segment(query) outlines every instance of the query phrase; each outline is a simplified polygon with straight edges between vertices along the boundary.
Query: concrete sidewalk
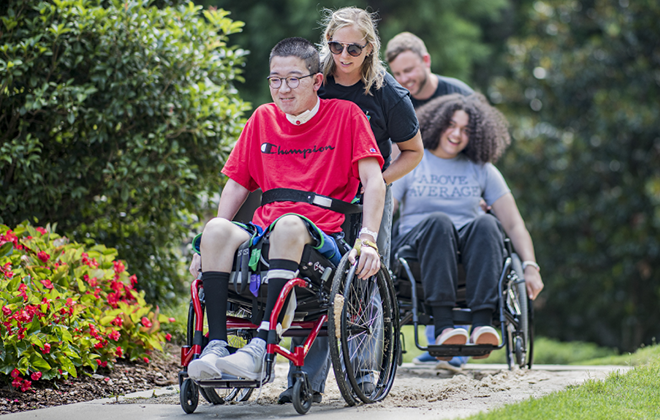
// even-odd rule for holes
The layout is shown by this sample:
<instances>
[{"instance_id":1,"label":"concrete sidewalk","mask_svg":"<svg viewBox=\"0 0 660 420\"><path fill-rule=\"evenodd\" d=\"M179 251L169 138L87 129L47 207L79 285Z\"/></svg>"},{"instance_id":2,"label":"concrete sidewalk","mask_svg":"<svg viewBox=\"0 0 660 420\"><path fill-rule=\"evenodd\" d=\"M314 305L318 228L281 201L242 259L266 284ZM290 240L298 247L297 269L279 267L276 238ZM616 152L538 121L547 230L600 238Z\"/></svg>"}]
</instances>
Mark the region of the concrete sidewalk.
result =
<instances>
[{"instance_id":1,"label":"concrete sidewalk","mask_svg":"<svg viewBox=\"0 0 660 420\"><path fill-rule=\"evenodd\" d=\"M291 404L282 405L272 404L261 405L254 402L255 396L248 404L231 404L215 406L204 403L200 395L200 404L193 415L185 414L179 405L156 404L148 403L150 397L178 393L178 386L171 386L164 388L139 392L120 397L118 400L145 398L145 403L120 404L115 398L109 398L6 415L1 416L2 420L42 419L47 420L111 420L120 419L124 420L187 419L225 418L232 419L266 419L303 418L309 420L322 420L341 417L345 420L399 420L412 414L410 408L366 406L348 407L342 404L323 405L314 405L307 415L300 417ZM625 366L578 366L556 365L535 365L532 370L553 372L582 371L586 374L599 372L600 376L608 372L618 371L624 373L632 368ZM498 364L469 364L465 367L470 370L493 371L507 370L507 366ZM430 368L406 363L401 368L414 370Z\"/></svg>"}]
</instances>

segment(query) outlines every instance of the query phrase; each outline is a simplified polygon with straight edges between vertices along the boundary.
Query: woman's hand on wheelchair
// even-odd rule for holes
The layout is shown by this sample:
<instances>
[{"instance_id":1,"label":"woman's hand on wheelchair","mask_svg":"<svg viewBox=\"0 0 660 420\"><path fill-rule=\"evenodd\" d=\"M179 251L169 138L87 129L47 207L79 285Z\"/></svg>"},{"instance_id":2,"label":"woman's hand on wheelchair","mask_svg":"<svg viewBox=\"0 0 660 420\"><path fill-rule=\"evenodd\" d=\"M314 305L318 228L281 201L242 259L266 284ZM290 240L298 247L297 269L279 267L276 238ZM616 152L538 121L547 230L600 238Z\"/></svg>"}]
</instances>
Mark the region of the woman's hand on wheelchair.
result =
<instances>
[{"instance_id":1,"label":"woman's hand on wheelchair","mask_svg":"<svg viewBox=\"0 0 660 420\"><path fill-rule=\"evenodd\" d=\"M201 257L198 253L193 253L193 257L189 268L189 271L194 278L198 278L199 272L201 268Z\"/></svg>"},{"instance_id":2,"label":"woman's hand on wheelchair","mask_svg":"<svg viewBox=\"0 0 660 420\"><path fill-rule=\"evenodd\" d=\"M531 300L534 300L542 290L545 287L541 278L540 273L537 269L531 266L526 267L524 275L526 284L527 292Z\"/></svg>"},{"instance_id":3,"label":"woman's hand on wheelchair","mask_svg":"<svg viewBox=\"0 0 660 420\"><path fill-rule=\"evenodd\" d=\"M360 279L366 279L376 274L380 268L380 257L378 253L374 248L363 246L361 252L356 271L356 273ZM352 249L349 254L349 261L354 264L358 255L356 249Z\"/></svg>"}]
</instances>

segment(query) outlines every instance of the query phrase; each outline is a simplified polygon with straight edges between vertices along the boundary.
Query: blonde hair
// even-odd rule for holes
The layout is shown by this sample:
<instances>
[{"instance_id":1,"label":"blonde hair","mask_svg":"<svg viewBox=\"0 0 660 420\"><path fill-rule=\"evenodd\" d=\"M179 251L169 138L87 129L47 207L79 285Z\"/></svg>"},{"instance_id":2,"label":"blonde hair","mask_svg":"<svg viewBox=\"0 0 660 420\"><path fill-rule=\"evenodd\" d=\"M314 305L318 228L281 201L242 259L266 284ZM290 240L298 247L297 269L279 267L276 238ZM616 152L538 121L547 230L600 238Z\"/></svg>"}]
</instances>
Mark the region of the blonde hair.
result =
<instances>
[{"instance_id":1,"label":"blonde hair","mask_svg":"<svg viewBox=\"0 0 660 420\"><path fill-rule=\"evenodd\" d=\"M379 54L381 45L376 28L376 15L355 7L347 7L333 11L329 9L324 10L325 16L323 23L324 29L320 45L321 65L321 70L324 76L324 81L335 71L335 64L327 42L331 40L337 30L349 26L353 26L364 35L364 39L372 48L371 53L366 56L361 68L361 79L365 86L365 94L371 94L370 90L373 86L377 90L381 88L383 84L386 70L379 58Z\"/></svg>"}]
</instances>

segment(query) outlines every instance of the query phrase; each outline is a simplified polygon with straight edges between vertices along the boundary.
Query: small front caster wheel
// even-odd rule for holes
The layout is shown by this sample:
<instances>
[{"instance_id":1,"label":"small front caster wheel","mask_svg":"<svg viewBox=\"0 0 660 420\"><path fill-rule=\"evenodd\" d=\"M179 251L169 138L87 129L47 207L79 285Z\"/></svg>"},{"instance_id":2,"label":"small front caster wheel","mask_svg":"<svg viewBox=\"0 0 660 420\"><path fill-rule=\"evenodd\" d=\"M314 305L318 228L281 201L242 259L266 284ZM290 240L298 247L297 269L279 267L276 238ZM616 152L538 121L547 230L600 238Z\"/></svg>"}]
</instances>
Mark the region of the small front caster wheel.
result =
<instances>
[{"instance_id":1,"label":"small front caster wheel","mask_svg":"<svg viewBox=\"0 0 660 420\"><path fill-rule=\"evenodd\" d=\"M293 389L292 402L295 409L298 413L303 415L307 413L311 407L312 403L312 394L302 378L298 378L295 383Z\"/></svg>"},{"instance_id":2,"label":"small front caster wheel","mask_svg":"<svg viewBox=\"0 0 660 420\"><path fill-rule=\"evenodd\" d=\"M199 398L199 392L198 387L190 378L186 378L183 382L180 388L180 403L183 409L186 414L192 414L198 406Z\"/></svg>"}]
</instances>

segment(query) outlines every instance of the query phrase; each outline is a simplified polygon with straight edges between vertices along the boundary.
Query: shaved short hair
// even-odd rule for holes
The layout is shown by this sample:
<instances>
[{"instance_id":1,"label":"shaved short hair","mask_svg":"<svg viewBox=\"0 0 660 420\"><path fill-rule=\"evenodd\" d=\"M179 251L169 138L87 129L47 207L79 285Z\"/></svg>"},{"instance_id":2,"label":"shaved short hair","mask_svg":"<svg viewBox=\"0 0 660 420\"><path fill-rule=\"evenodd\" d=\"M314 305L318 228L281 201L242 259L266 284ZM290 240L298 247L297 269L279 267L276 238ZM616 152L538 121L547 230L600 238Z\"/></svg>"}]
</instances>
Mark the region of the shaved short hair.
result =
<instances>
[{"instance_id":1,"label":"shaved short hair","mask_svg":"<svg viewBox=\"0 0 660 420\"><path fill-rule=\"evenodd\" d=\"M297 57L304 61L307 68L311 74L316 74L320 72L320 63L319 54L314 44L306 39L298 37L293 37L284 39L274 46L270 53L269 64L275 56L284 57L288 57L292 56Z\"/></svg>"}]
</instances>

